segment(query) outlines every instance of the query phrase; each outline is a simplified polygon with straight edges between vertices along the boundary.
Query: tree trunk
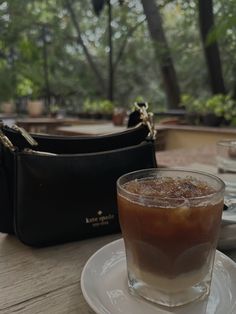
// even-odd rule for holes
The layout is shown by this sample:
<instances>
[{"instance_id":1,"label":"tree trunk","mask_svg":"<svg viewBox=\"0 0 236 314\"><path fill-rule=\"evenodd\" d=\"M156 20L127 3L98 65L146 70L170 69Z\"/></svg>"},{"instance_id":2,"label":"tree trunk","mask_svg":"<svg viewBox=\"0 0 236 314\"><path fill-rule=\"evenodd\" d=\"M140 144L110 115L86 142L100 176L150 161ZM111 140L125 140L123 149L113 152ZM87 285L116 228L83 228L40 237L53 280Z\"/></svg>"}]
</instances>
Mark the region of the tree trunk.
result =
<instances>
[{"instance_id":1,"label":"tree trunk","mask_svg":"<svg viewBox=\"0 0 236 314\"><path fill-rule=\"evenodd\" d=\"M107 0L108 8L108 40L109 48L108 73L109 80L108 85L108 99L111 101L113 101L114 91L114 78L113 59L113 43L112 36L113 38L112 25L112 6L110 0Z\"/></svg>"},{"instance_id":2,"label":"tree trunk","mask_svg":"<svg viewBox=\"0 0 236 314\"><path fill-rule=\"evenodd\" d=\"M232 95L233 99L235 99L236 101L236 81L234 82L233 91L233 97Z\"/></svg>"},{"instance_id":3,"label":"tree trunk","mask_svg":"<svg viewBox=\"0 0 236 314\"><path fill-rule=\"evenodd\" d=\"M133 34L137 29L146 19L143 19L143 20L139 22L131 28L129 29L124 37L123 41L117 54L116 59L113 66L113 71L115 72L117 68L117 67L121 60L125 51L126 45L127 47L128 40Z\"/></svg>"},{"instance_id":4,"label":"tree trunk","mask_svg":"<svg viewBox=\"0 0 236 314\"><path fill-rule=\"evenodd\" d=\"M209 44L207 42L207 37L209 33L212 29L214 25L213 3L212 0L198 0L199 8L199 24L203 47L206 61L209 75L211 89L213 94L225 94L226 92L222 71L222 69L219 50L217 42L215 41Z\"/></svg>"},{"instance_id":5,"label":"tree trunk","mask_svg":"<svg viewBox=\"0 0 236 314\"><path fill-rule=\"evenodd\" d=\"M47 32L46 25L42 25L42 37L43 45L42 49L43 53L43 63L44 81L44 88L45 104L47 113L49 113L50 109L49 107L50 105L51 100L50 89L49 75L48 56L48 50L46 38Z\"/></svg>"},{"instance_id":6,"label":"tree trunk","mask_svg":"<svg viewBox=\"0 0 236 314\"><path fill-rule=\"evenodd\" d=\"M177 108L180 101L180 92L176 73L168 45L162 25L162 21L158 6L156 5L155 0L141 0L146 17L150 34L155 46L156 55L159 61L163 82L168 102L168 106L171 110Z\"/></svg>"}]
</instances>

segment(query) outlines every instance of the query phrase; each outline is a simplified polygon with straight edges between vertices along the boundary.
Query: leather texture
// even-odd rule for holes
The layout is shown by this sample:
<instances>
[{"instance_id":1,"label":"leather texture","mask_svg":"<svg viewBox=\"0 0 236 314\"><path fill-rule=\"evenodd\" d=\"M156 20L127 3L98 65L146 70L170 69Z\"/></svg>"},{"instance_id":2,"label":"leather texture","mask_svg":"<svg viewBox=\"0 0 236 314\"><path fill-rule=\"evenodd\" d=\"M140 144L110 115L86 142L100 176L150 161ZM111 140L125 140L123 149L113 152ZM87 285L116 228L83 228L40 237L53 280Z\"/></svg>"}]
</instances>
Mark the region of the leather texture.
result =
<instances>
[{"instance_id":1,"label":"leather texture","mask_svg":"<svg viewBox=\"0 0 236 314\"><path fill-rule=\"evenodd\" d=\"M17 171L16 182L15 223L15 233L23 243L33 246L43 246L107 234L120 231L116 201L116 180L125 173L144 168L151 168L156 166L155 155L153 144L145 142L136 146L103 152L84 154L52 156L37 156L20 153L16 159L16 167Z\"/></svg>"},{"instance_id":2,"label":"leather texture","mask_svg":"<svg viewBox=\"0 0 236 314\"><path fill-rule=\"evenodd\" d=\"M42 151L61 154L88 153L117 149L130 146L136 145L146 138L149 132L148 128L144 125L140 125L139 127L133 128L129 128L123 132L119 132L105 135L91 136L59 136L47 135L31 134L34 139L38 142L38 146L35 149ZM28 142L17 132L8 127L5 127L4 130L5 135L9 138L14 145L20 150L24 148L32 148Z\"/></svg>"},{"instance_id":3,"label":"leather texture","mask_svg":"<svg viewBox=\"0 0 236 314\"><path fill-rule=\"evenodd\" d=\"M9 190L9 186L13 187L13 183L8 181L10 181L12 177L10 173L12 169L9 169L9 163L4 158L6 154L4 152L6 148L4 146L0 145L0 232L7 233L13 233L13 199L12 194L11 196L13 190ZM10 158L14 157L12 155L8 157ZM12 165L12 158L10 162Z\"/></svg>"},{"instance_id":4,"label":"leather texture","mask_svg":"<svg viewBox=\"0 0 236 314\"><path fill-rule=\"evenodd\" d=\"M32 135L40 143L35 149L39 151L58 153L54 156L45 156L30 154L23 151L24 147L30 147L23 137L15 131L5 127L4 132L18 149L14 153L0 144L0 183L1 187L0 196L1 203L0 212L0 232L9 233L16 233L19 239L26 244L34 246L42 246L106 234L119 231L119 226L116 202L116 180L122 174L139 169L156 167L154 142L145 140L148 134L148 129L143 125L123 132L103 136L81 137L65 137L46 135Z\"/></svg>"}]
</instances>

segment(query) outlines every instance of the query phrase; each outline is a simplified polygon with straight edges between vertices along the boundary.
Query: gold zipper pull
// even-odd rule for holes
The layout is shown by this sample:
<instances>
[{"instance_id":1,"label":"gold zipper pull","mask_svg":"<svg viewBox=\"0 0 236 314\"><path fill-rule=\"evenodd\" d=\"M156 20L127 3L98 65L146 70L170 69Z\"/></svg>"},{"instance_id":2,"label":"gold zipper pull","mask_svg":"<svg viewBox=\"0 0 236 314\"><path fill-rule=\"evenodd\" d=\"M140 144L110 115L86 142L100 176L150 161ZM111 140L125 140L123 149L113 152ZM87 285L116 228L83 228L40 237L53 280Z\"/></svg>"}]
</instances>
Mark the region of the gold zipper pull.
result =
<instances>
[{"instance_id":1,"label":"gold zipper pull","mask_svg":"<svg viewBox=\"0 0 236 314\"><path fill-rule=\"evenodd\" d=\"M44 156L57 156L57 154L53 153L46 152L33 150L29 148L26 148L22 151L25 153L33 155Z\"/></svg>"},{"instance_id":2,"label":"gold zipper pull","mask_svg":"<svg viewBox=\"0 0 236 314\"><path fill-rule=\"evenodd\" d=\"M0 128L0 140L4 146L11 150L11 151L15 151L16 149L16 148L9 139L3 132Z\"/></svg>"},{"instance_id":3,"label":"gold zipper pull","mask_svg":"<svg viewBox=\"0 0 236 314\"><path fill-rule=\"evenodd\" d=\"M21 134L31 146L37 146L38 144L36 140L23 128L16 125L13 125L12 128L13 129Z\"/></svg>"}]
</instances>

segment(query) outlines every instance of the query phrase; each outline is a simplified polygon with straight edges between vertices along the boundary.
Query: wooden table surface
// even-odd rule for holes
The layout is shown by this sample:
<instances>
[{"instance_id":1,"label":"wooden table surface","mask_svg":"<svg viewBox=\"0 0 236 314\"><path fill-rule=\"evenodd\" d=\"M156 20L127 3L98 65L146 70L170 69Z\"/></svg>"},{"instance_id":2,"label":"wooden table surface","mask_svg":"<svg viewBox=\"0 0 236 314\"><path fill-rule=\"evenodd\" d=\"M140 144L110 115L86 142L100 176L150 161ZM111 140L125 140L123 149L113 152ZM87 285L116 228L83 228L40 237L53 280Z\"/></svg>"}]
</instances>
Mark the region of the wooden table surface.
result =
<instances>
[{"instance_id":1,"label":"wooden table surface","mask_svg":"<svg viewBox=\"0 0 236 314\"><path fill-rule=\"evenodd\" d=\"M107 123L93 124L85 124L77 125L65 126L61 126L57 127L56 132L57 130L57 134L68 135L92 135L107 134L119 132L126 130L126 126L116 126L112 123L106 122Z\"/></svg>"},{"instance_id":2,"label":"wooden table surface","mask_svg":"<svg viewBox=\"0 0 236 314\"><path fill-rule=\"evenodd\" d=\"M122 236L119 235L112 235L51 247L40 249L33 249L22 244L13 236L8 236L1 234L0 237L0 313L9 314L15 313L20 314L65 314L76 313L81 314L94 313L88 306L83 298L80 286L80 280L81 272L85 263L93 253L104 245Z\"/></svg>"},{"instance_id":3,"label":"wooden table surface","mask_svg":"<svg viewBox=\"0 0 236 314\"><path fill-rule=\"evenodd\" d=\"M198 148L188 148L187 150L183 148L174 150L163 151L157 152L157 161L159 165L167 166L171 167L180 166L186 166L190 165L194 163L198 163L216 166L216 146L214 145L205 145L207 146L202 146Z\"/></svg>"},{"instance_id":4,"label":"wooden table surface","mask_svg":"<svg viewBox=\"0 0 236 314\"><path fill-rule=\"evenodd\" d=\"M94 313L86 303L82 295L80 284L80 278L83 267L90 256L100 248L106 244L121 237L120 234L106 236L40 249L34 249L26 246L21 243L13 236L0 234L0 313L9 314L15 313L20 314L68 314L72 313L85 314L90 314ZM174 151L170 152L163 152L160 157L161 163L167 165L173 159L177 163L183 163L183 159L179 162L177 160L178 152ZM226 254L236 261L236 248L235 250L227 251ZM187 151L185 155L187 159ZM199 151L198 157L201 155Z\"/></svg>"},{"instance_id":5,"label":"wooden table surface","mask_svg":"<svg viewBox=\"0 0 236 314\"><path fill-rule=\"evenodd\" d=\"M43 117L33 118L27 117L29 118L17 118L16 120L16 124L21 127L22 127L27 131L33 133L53 133L53 131L55 131L57 127L62 126L74 124L77 124L79 120L78 119L70 118L59 118Z\"/></svg>"}]
</instances>

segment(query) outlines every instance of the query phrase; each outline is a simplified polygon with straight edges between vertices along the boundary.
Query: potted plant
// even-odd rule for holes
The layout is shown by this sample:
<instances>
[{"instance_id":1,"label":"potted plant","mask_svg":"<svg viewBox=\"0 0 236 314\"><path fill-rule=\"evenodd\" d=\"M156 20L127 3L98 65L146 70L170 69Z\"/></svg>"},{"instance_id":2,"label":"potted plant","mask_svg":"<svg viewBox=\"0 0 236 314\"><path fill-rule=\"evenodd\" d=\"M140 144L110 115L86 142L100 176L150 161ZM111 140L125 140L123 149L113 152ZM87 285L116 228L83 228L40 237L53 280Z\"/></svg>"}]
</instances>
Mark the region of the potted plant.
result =
<instances>
[{"instance_id":1,"label":"potted plant","mask_svg":"<svg viewBox=\"0 0 236 314\"><path fill-rule=\"evenodd\" d=\"M217 126L221 124L230 124L231 119L236 116L236 103L232 98L230 95L217 94L205 100L205 104L202 110L203 118L203 122L205 125L212 126Z\"/></svg>"},{"instance_id":2,"label":"potted plant","mask_svg":"<svg viewBox=\"0 0 236 314\"><path fill-rule=\"evenodd\" d=\"M217 94L210 97L196 99L190 95L182 95L182 103L185 107L188 114L192 114L192 117L195 117L195 119L198 119L198 124L202 123L207 126L218 126L222 124L226 125L231 123L230 122L236 115L236 103L230 95Z\"/></svg>"},{"instance_id":3,"label":"potted plant","mask_svg":"<svg viewBox=\"0 0 236 314\"><path fill-rule=\"evenodd\" d=\"M15 88L16 88L15 84L16 83L12 81L12 77L10 69L8 69L4 66L2 67L1 68L1 73L0 77L1 81L0 87L1 85L0 100L0 108L1 112L7 115L10 115L16 112L16 106L14 100L16 99L17 95Z\"/></svg>"},{"instance_id":4,"label":"potted plant","mask_svg":"<svg viewBox=\"0 0 236 314\"><path fill-rule=\"evenodd\" d=\"M201 121L200 109L202 105L201 100L199 99L194 98L192 95L187 94L183 94L181 97L181 106L185 108L186 112L186 119L189 124L198 125L202 122Z\"/></svg>"},{"instance_id":5,"label":"potted plant","mask_svg":"<svg viewBox=\"0 0 236 314\"><path fill-rule=\"evenodd\" d=\"M112 118L112 115L114 106L112 102L108 100L92 100L86 99L83 105L83 112L87 114L86 118L87 117L89 117L95 119L100 119L104 118L107 119Z\"/></svg>"},{"instance_id":6,"label":"potted plant","mask_svg":"<svg viewBox=\"0 0 236 314\"><path fill-rule=\"evenodd\" d=\"M85 118L92 119L96 118L97 104L93 101L89 100L91 99L86 99L83 104L83 111L84 115L83 115Z\"/></svg>"},{"instance_id":7,"label":"potted plant","mask_svg":"<svg viewBox=\"0 0 236 314\"><path fill-rule=\"evenodd\" d=\"M112 121L115 126L122 126L124 123L125 118L127 114L125 109L123 108L118 107L114 108L114 109L112 117Z\"/></svg>"},{"instance_id":8,"label":"potted plant","mask_svg":"<svg viewBox=\"0 0 236 314\"><path fill-rule=\"evenodd\" d=\"M3 113L8 115L9 113L9 115L14 113L16 109L15 104L12 99L11 99L7 101L3 101L1 104L1 110Z\"/></svg>"},{"instance_id":9,"label":"potted plant","mask_svg":"<svg viewBox=\"0 0 236 314\"><path fill-rule=\"evenodd\" d=\"M111 120L113 115L114 109L114 104L109 100L101 100L100 102L99 100L98 106L99 110L102 115L102 118L106 120Z\"/></svg>"},{"instance_id":10,"label":"potted plant","mask_svg":"<svg viewBox=\"0 0 236 314\"><path fill-rule=\"evenodd\" d=\"M58 113L60 108L59 105L55 104L51 104L49 108L50 114L50 116L54 118L57 117Z\"/></svg>"},{"instance_id":11,"label":"potted plant","mask_svg":"<svg viewBox=\"0 0 236 314\"><path fill-rule=\"evenodd\" d=\"M38 117L42 115L44 110L44 103L39 97L40 94L39 89L30 79L23 77L22 76L17 86L17 91L18 95L22 97L26 97L30 100L27 101L27 110L30 117Z\"/></svg>"}]
</instances>

